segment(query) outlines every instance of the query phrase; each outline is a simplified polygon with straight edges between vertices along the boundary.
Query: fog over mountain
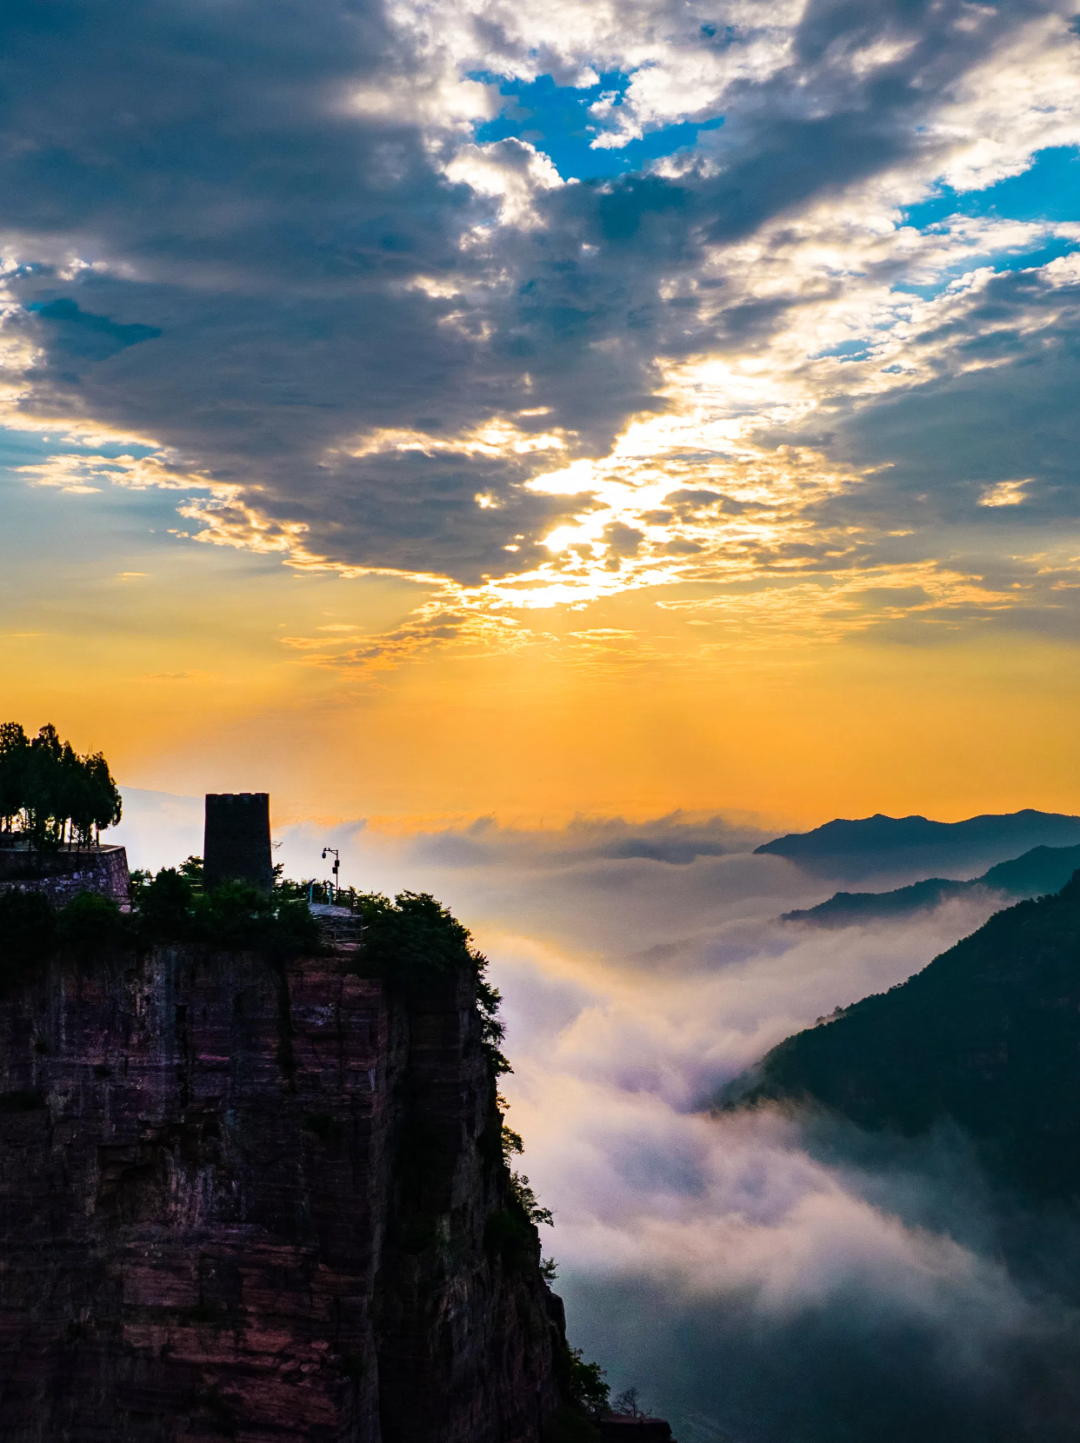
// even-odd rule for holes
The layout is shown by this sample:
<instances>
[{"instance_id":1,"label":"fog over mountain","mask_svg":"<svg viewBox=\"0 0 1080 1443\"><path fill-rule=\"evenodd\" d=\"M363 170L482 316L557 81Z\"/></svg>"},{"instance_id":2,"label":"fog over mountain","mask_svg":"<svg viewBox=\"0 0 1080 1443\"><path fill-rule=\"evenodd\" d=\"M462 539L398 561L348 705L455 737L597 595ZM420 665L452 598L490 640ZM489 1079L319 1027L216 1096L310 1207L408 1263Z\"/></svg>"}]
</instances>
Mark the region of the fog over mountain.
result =
<instances>
[{"instance_id":1,"label":"fog over mountain","mask_svg":"<svg viewBox=\"0 0 1080 1443\"><path fill-rule=\"evenodd\" d=\"M967 881L957 881L934 877L887 892L841 892L812 908L784 913L782 920L818 926L839 927L888 919L934 908L948 899L969 894L977 889L1000 894L1002 900L1058 892L1080 866L1080 846L1066 847L1039 846L1010 861L998 863L981 876Z\"/></svg>"},{"instance_id":2,"label":"fog over mountain","mask_svg":"<svg viewBox=\"0 0 1080 1443\"><path fill-rule=\"evenodd\" d=\"M635 1383L685 1443L830 1443L838 1439L941 1443L1056 1443L1074 1436L1074 1306L1032 1258L1069 1259L1075 1244L1071 1227L1000 1200L963 1135L944 1123L923 1137L897 1140L775 1106L714 1119L708 1099L779 1043L832 1012L900 983L987 920L996 903L986 892L955 898L915 917L830 932L782 924L779 913L821 901L844 877L816 879L784 857L755 852L768 833L716 817L671 816L647 824L583 819L562 829L514 829L485 818L425 832L391 833L360 822L327 828L305 823L282 831L279 856L292 876L321 874L320 848L340 846L344 880L379 890L430 889L472 926L504 997L512 1123L525 1137L524 1169L556 1218L544 1248L557 1259L573 1340L604 1364L616 1389ZM158 802L133 802L126 825L150 838ZM170 846L199 847L198 832L177 830L181 800L169 799Z\"/></svg>"},{"instance_id":3,"label":"fog over mountain","mask_svg":"<svg viewBox=\"0 0 1080 1443\"><path fill-rule=\"evenodd\" d=\"M740 1098L733 1083L730 1105L789 1099L815 1102L871 1130L914 1138L949 1120L974 1141L986 1170L1013 1191L1070 1205L1080 1193L1080 1114L1076 1106L1080 1036L1080 876L1073 877L1059 893L1007 907L904 984L864 1000L776 1047L746 1078Z\"/></svg>"}]
</instances>

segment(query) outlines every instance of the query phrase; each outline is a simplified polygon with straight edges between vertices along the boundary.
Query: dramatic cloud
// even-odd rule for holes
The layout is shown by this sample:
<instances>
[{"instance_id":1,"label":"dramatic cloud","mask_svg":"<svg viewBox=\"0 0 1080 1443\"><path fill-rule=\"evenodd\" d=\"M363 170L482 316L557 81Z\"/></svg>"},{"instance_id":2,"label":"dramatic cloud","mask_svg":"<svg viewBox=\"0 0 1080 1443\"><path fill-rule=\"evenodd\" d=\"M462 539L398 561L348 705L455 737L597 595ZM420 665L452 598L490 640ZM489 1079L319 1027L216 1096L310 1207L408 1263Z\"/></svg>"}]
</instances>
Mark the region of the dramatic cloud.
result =
<instances>
[{"instance_id":1,"label":"dramatic cloud","mask_svg":"<svg viewBox=\"0 0 1080 1443\"><path fill-rule=\"evenodd\" d=\"M187 488L184 514L203 540L277 553L297 565L390 570L426 579L436 595L399 636L313 650L343 669L390 665L433 646L529 644L528 610L644 586L691 585L732 646L754 637L840 636L875 626L954 630L990 620L1065 632L1073 615L1073 470L1078 211L1059 199L1075 192L1080 40L1057 4L740 5L455 4L113 4L106 12L64 0L12 10L3 61L4 416L10 426L53 429L62 442L26 479L72 491L107 484ZM1050 165L1054 182L1020 191Z\"/></svg>"}]
</instances>

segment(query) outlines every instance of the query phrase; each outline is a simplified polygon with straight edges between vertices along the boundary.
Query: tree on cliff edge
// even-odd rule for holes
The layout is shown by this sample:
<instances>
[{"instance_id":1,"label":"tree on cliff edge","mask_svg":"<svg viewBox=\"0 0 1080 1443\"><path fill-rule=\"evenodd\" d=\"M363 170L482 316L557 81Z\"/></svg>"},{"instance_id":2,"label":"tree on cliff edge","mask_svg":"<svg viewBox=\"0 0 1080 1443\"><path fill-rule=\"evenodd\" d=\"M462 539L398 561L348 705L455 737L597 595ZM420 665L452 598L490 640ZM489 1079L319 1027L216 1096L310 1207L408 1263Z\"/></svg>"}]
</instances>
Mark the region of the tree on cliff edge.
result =
<instances>
[{"instance_id":1,"label":"tree on cliff edge","mask_svg":"<svg viewBox=\"0 0 1080 1443\"><path fill-rule=\"evenodd\" d=\"M44 848L70 842L86 845L100 837L100 831L119 822L122 810L121 795L104 756L100 752L80 756L68 742L63 742L52 724L45 724L33 739L29 739L19 723L0 723L0 823L6 833L16 829L25 834L34 848Z\"/></svg>"}]
</instances>

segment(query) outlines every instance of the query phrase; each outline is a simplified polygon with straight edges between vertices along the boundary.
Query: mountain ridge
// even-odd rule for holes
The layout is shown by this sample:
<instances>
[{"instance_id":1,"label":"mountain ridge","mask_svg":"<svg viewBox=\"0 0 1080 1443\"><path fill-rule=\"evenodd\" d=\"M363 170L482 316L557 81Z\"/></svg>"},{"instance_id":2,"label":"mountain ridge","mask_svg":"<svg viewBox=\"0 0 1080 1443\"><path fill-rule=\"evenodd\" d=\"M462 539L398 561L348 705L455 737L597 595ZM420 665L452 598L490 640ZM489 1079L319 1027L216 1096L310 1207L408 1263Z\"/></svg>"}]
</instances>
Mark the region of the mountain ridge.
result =
<instances>
[{"instance_id":1,"label":"mountain ridge","mask_svg":"<svg viewBox=\"0 0 1080 1443\"><path fill-rule=\"evenodd\" d=\"M754 854L772 854L793 857L801 855L836 855L855 849L893 849L899 846L916 846L934 842L943 837L974 833L1006 836L1019 825L1068 824L1071 830L1080 831L1080 817L1071 814L1049 813L1030 808L1011 813L981 814L952 823L936 821L915 813L896 819L880 812L863 819L836 818L804 833L790 833L758 846Z\"/></svg>"},{"instance_id":2,"label":"mountain ridge","mask_svg":"<svg viewBox=\"0 0 1080 1443\"><path fill-rule=\"evenodd\" d=\"M855 893L840 891L816 906L784 913L779 920L833 929L879 920L887 920L931 909L952 898L968 895L979 889L1001 892L1019 899L1060 891L1080 865L1080 845L1060 848L1040 846L1007 861L996 864L979 877L962 881L933 877L886 892Z\"/></svg>"},{"instance_id":3,"label":"mountain ridge","mask_svg":"<svg viewBox=\"0 0 1080 1443\"><path fill-rule=\"evenodd\" d=\"M1028 808L1013 813L983 814L956 822L940 822L915 814L897 819L880 813L861 819L837 818L807 832L784 834L758 846L754 854L782 857L809 874L853 880L875 875L913 882L934 874L961 879L1038 846L1066 846L1080 844L1080 817Z\"/></svg>"}]
</instances>

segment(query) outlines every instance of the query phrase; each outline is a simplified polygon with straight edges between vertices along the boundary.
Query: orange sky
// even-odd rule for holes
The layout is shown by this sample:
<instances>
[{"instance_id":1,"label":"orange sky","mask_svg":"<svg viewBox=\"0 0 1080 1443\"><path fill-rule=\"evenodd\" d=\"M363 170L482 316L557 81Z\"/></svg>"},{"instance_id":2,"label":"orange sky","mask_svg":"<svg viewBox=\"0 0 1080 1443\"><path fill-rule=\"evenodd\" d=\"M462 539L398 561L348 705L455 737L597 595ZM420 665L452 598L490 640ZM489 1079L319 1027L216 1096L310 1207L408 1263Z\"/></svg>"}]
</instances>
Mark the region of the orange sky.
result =
<instances>
[{"instance_id":1,"label":"orange sky","mask_svg":"<svg viewBox=\"0 0 1080 1443\"><path fill-rule=\"evenodd\" d=\"M654 587L585 605L514 614L529 636L461 639L393 655L391 665L346 661L337 637L394 636L423 595L415 583L292 570L277 559L155 536L118 552L116 518L109 515L97 536L94 564L81 572L64 565L62 527L50 534L53 565L25 570L0 637L5 713L32 727L50 719L80 747L104 747L123 784L191 794L218 789L270 789L278 818L378 816L408 826L422 818L480 816L556 823L576 813L648 816L679 809L754 813L775 824L812 824L836 815L921 812L944 819L1025 806L1080 811L1080 770L1074 741L1080 674L1067 644L965 632L932 645L900 645L862 634L815 636L814 623L778 636L757 618L750 629L725 620L705 627L666 605L679 590ZM92 497L46 499L56 519L81 506L80 532L104 505ZM330 640L329 652L296 645L296 639ZM9 579L19 571L20 559L9 550Z\"/></svg>"},{"instance_id":2,"label":"orange sky","mask_svg":"<svg viewBox=\"0 0 1080 1443\"><path fill-rule=\"evenodd\" d=\"M545 818L728 811L796 827L879 810L947 818L1027 806L1079 812L1080 490L1080 45L1062 8L967 6L946 35L938 8L753 6L719 38L709 7L590 3L400 0L361 41L353 6L313 5L301 30L269 14L257 40L236 6L104 7L90 31L79 6L26 7L7 39L0 254L0 719L53 723L80 748L103 748L124 785L179 793L268 788L278 818Z\"/></svg>"}]
</instances>

